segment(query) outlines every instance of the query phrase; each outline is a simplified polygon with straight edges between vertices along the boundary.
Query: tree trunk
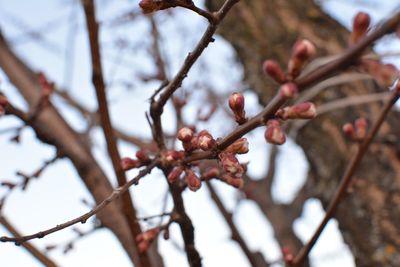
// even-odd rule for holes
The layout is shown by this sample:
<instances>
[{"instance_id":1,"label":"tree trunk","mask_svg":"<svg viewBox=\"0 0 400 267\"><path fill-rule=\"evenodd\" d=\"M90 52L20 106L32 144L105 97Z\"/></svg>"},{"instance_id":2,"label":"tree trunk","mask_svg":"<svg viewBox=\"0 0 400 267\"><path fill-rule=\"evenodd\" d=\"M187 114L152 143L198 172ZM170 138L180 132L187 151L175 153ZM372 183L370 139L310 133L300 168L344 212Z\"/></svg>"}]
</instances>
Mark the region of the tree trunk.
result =
<instances>
[{"instance_id":1,"label":"tree trunk","mask_svg":"<svg viewBox=\"0 0 400 267\"><path fill-rule=\"evenodd\" d=\"M295 1L273 0L254 0L250 1L241 1L228 16L221 27L219 33L232 44L245 71L245 81L258 95L261 103L265 105L277 91L278 85L273 83L261 70L262 62L266 59L275 59L284 67L287 63L291 48L295 41L300 38L310 39L318 48L318 56L335 55L346 49L348 33L342 26L327 15L312 0ZM354 178L350 194L344 199L335 215L344 238L352 250L357 266L400 266L400 209L394 208L400 204L400 172L399 149L400 121L395 119L398 113L393 111L375 139ZM296 131L295 140L303 148L310 166L306 190L309 197L317 197L326 208L336 188L354 147L341 133L341 128L344 123L353 121L360 116L366 117L371 124L380 111L382 103L377 101L371 104L335 110L317 117ZM323 91L312 101L319 105L340 98L383 91L373 81L363 82L359 81L341 86L333 86ZM216 10L223 0L209 0L207 4L210 10ZM265 198L253 198L267 216ZM278 242L283 244L277 235ZM273 223L277 220L269 219Z\"/></svg>"}]
</instances>

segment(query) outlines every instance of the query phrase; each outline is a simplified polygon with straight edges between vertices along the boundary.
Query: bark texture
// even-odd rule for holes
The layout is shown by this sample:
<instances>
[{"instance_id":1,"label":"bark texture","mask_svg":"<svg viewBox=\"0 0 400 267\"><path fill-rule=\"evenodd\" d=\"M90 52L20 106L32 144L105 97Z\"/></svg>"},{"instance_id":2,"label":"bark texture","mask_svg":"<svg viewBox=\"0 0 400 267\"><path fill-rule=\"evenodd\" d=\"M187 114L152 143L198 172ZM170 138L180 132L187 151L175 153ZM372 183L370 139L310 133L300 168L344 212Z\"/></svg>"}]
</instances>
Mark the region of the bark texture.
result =
<instances>
[{"instance_id":1,"label":"bark texture","mask_svg":"<svg viewBox=\"0 0 400 267\"><path fill-rule=\"evenodd\" d=\"M300 1L270 0L253 0L240 2L227 17L220 29L220 34L233 45L237 53L238 59L244 66L246 83L258 94L261 103L265 105L277 91L278 86L263 74L261 67L264 59L275 59L284 67L287 63L291 48L297 39L304 38L311 40L317 47L319 56L338 54L347 47L348 33L341 25L326 14L311 0ZM354 255L357 266L400 266L400 209L397 208L400 202L400 177L399 144L400 124L398 112L392 112L371 147L355 177L350 192L341 204L335 216L338 221L344 238ZM341 132L342 125L361 116L368 118L370 122L374 121L382 105L379 101L372 104L338 109L320 116L298 129L292 136L303 149L310 165L310 170L307 182L297 199L303 203L305 198L316 197L326 206L336 188L348 160L355 146L348 142ZM283 246L289 244L292 249L298 250L300 245L298 240L282 220L286 220L291 225L293 218L299 215L298 210L289 209L285 206L272 207L270 199L263 194L263 187L257 187L246 191L248 198L254 199L273 225L278 242ZM383 91L373 82L355 82L341 86L332 86L321 92L314 100L317 105L348 96L360 95ZM210 10L214 10L221 5L222 0L207 1Z\"/></svg>"}]
</instances>

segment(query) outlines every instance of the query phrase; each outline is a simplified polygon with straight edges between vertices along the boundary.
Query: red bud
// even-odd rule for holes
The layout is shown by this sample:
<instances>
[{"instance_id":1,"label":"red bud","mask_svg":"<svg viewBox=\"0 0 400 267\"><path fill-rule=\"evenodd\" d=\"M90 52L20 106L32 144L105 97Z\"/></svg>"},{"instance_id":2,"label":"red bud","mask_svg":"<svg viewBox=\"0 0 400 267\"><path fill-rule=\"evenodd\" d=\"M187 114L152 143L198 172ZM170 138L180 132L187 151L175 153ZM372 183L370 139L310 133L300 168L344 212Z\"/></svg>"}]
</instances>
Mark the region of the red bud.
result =
<instances>
[{"instance_id":1,"label":"red bud","mask_svg":"<svg viewBox=\"0 0 400 267\"><path fill-rule=\"evenodd\" d=\"M368 124L365 118L360 118L355 121L355 128L356 136L358 139L362 139L366 137Z\"/></svg>"},{"instance_id":2,"label":"red bud","mask_svg":"<svg viewBox=\"0 0 400 267\"><path fill-rule=\"evenodd\" d=\"M267 123L267 128L264 135L267 142L272 144L281 145L284 143L285 143L286 139L285 135L280 125L278 120L269 120Z\"/></svg>"},{"instance_id":3,"label":"red bud","mask_svg":"<svg viewBox=\"0 0 400 267\"><path fill-rule=\"evenodd\" d=\"M316 109L314 104L310 102L305 102L303 103L297 104L293 106L286 107L277 111L276 116L284 120L291 119L310 119L314 118L317 114L316 113Z\"/></svg>"},{"instance_id":4,"label":"red bud","mask_svg":"<svg viewBox=\"0 0 400 267\"><path fill-rule=\"evenodd\" d=\"M362 12L358 12L353 21L353 29L350 38L350 43L353 44L357 43L367 32L368 29L370 25L371 20L369 14Z\"/></svg>"},{"instance_id":5,"label":"red bud","mask_svg":"<svg viewBox=\"0 0 400 267\"><path fill-rule=\"evenodd\" d=\"M190 190L195 192L196 191L201 188L201 181L197 175L191 170L187 170L186 173L186 179L188 187Z\"/></svg>"},{"instance_id":6,"label":"red bud","mask_svg":"<svg viewBox=\"0 0 400 267\"><path fill-rule=\"evenodd\" d=\"M211 167L213 168L208 168L204 173L203 171L202 177L206 180L212 179L213 178L218 177L220 176L220 172L218 168L216 167Z\"/></svg>"},{"instance_id":7,"label":"red bud","mask_svg":"<svg viewBox=\"0 0 400 267\"><path fill-rule=\"evenodd\" d=\"M183 171L183 168L180 166L176 166L178 167L174 167L172 171L168 174L168 178L167 176L169 182L172 183L176 181L181 175Z\"/></svg>"},{"instance_id":8,"label":"red bud","mask_svg":"<svg viewBox=\"0 0 400 267\"><path fill-rule=\"evenodd\" d=\"M298 93L298 88L296 84L294 83L286 83L282 85L281 86L279 90L280 95L285 98L290 99L296 97Z\"/></svg>"},{"instance_id":9,"label":"red bud","mask_svg":"<svg viewBox=\"0 0 400 267\"><path fill-rule=\"evenodd\" d=\"M286 81L286 77L285 74L278 63L276 61L272 60L266 60L263 64L263 69L266 74L267 74L277 82L281 84L285 82Z\"/></svg>"},{"instance_id":10,"label":"red bud","mask_svg":"<svg viewBox=\"0 0 400 267\"><path fill-rule=\"evenodd\" d=\"M178 132L177 137L180 141L185 142L190 142L193 137L194 133L192 129L188 127L182 127Z\"/></svg>"},{"instance_id":11,"label":"red bud","mask_svg":"<svg viewBox=\"0 0 400 267\"><path fill-rule=\"evenodd\" d=\"M249 150L249 144L246 138L241 138L237 140L224 151L236 154L244 154L248 152Z\"/></svg>"},{"instance_id":12,"label":"red bud","mask_svg":"<svg viewBox=\"0 0 400 267\"><path fill-rule=\"evenodd\" d=\"M127 171L131 169L140 167L140 165L139 161L133 159L128 157L126 157L121 159L121 166L122 170Z\"/></svg>"}]
</instances>

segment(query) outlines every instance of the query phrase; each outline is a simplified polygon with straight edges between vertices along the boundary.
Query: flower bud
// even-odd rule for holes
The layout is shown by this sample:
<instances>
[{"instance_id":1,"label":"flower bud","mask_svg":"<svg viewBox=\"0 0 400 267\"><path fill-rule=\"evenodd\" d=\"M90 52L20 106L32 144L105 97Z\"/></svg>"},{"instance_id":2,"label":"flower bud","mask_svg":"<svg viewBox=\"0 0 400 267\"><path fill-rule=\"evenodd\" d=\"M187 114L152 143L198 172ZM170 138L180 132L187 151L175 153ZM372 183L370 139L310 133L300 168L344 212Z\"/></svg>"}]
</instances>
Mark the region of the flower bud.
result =
<instances>
[{"instance_id":1,"label":"flower bud","mask_svg":"<svg viewBox=\"0 0 400 267\"><path fill-rule=\"evenodd\" d=\"M287 99L290 99L296 97L298 93L298 88L296 84L294 83L286 83L282 85L281 85L279 90L279 94L283 97Z\"/></svg>"},{"instance_id":2,"label":"flower bud","mask_svg":"<svg viewBox=\"0 0 400 267\"><path fill-rule=\"evenodd\" d=\"M223 174L221 178L222 181L238 189L242 188L244 184L244 180L241 178L233 177L227 174Z\"/></svg>"},{"instance_id":3,"label":"flower bud","mask_svg":"<svg viewBox=\"0 0 400 267\"><path fill-rule=\"evenodd\" d=\"M353 44L357 43L367 32L368 28L370 25L371 19L368 13L360 12L358 13L357 13L353 21L353 27L352 32L350 38L350 43Z\"/></svg>"},{"instance_id":4,"label":"flower bud","mask_svg":"<svg viewBox=\"0 0 400 267\"><path fill-rule=\"evenodd\" d=\"M237 140L227 148L226 149L225 151L228 152L235 154L246 154L249 150L249 144L246 138L241 138Z\"/></svg>"},{"instance_id":5,"label":"flower bud","mask_svg":"<svg viewBox=\"0 0 400 267\"><path fill-rule=\"evenodd\" d=\"M355 136L355 130L352 124L350 123L345 123L342 127L342 132L343 130L344 134L352 138L353 140Z\"/></svg>"},{"instance_id":6,"label":"flower bud","mask_svg":"<svg viewBox=\"0 0 400 267\"><path fill-rule=\"evenodd\" d=\"M285 143L286 139L285 135L282 129L278 120L269 120L267 123L267 128L264 135L267 142L272 144L281 145L284 143Z\"/></svg>"},{"instance_id":7,"label":"flower bud","mask_svg":"<svg viewBox=\"0 0 400 267\"><path fill-rule=\"evenodd\" d=\"M193 130L188 127L183 127L178 131L177 138L181 141L185 143L190 142L193 137L194 133Z\"/></svg>"},{"instance_id":8,"label":"flower bud","mask_svg":"<svg viewBox=\"0 0 400 267\"><path fill-rule=\"evenodd\" d=\"M361 62L361 70L367 73L373 77L378 83L380 85L383 87L390 87L395 81L399 76L399 70L392 64L384 64L378 61L379 60L367 59L362 59Z\"/></svg>"},{"instance_id":9,"label":"flower bud","mask_svg":"<svg viewBox=\"0 0 400 267\"><path fill-rule=\"evenodd\" d=\"M201 181L197 175L191 170L187 170L186 173L186 178L187 184L189 189L194 192L201 188Z\"/></svg>"},{"instance_id":10,"label":"flower bud","mask_svg":"<svg viewBox=\"0 0 400 267\"><path fill-rule=\"evenodd\" d=\"M204 150L205 151L212 149L215 145L216 143L212 136L208 131L204 130L199 133L197 143L200 149Z\"/></svg>"},{"instance_id":11,"label":"flower bud","mask_svg":"<svg viewBox=\"0 0 400 267\"><path fill-rule=\"evenodd\" d=\"M140 167L140 164L138 160L134 160L134 159L127 157L125 157L121 159L121 167L123 171L127 171L131 169Z\"/></svg>"},{"instance_id":12,"label":"flower bud","mask_svg":"<svg viewBox=\"0 0 400 267\"><path fill-rule=\"evenodd\" d=\"M175 161L182 160L184 156L184 153L181 151L171 150L165 151L162 155L161 159L164 164L170 164L174 162Z\"/></svg>"},{"instance_id":13,"label":"flower bud","mask_svg":"<svg viewBox=\"0 0 400 267\"><path fill-rule=\"evenodd\" d=\"M293 254L288 247L283 247L282 250L283 257L285 262L286 263L290 265L293 264L294 260L294 256Z\"/></svg>"},{"instance_id":14,"label":"flower bud","mask_svg":"<svg viewBox=\"0 0 400 267\"><path fill-rule=\"evenodd\" d=\"M272 78L278 83L281 84L285 82L286 81L286 77L285 74L278 63L276 61L272 60L266 60L263 64L263 68L264 72Z\"/></svg>"},{"instance_id":15,"label":"flower bud","mask_svg":"<svg viewBox=\"0 0 400 267\"><path fill-rule=\"evenodd\" d=\"M360 140L366 137L367 133L367 130L368 124L365 118L360 118L355 121L355 134L358 140L359 138Z\"/></svg>"},{"instance_id":16,"label":"flower bud","mask_svg":"<svg viewBox=\"0 0 400 267\"><path fill-rule=\"evenodd\" d=\"M181 166L178 166L174 167L170 173L169 173L167 178L170 183L172 183L179 179L179 178L183 172L183 168Z\"/></svg>"},{"instance_id":17,"label":"flower bud","mask_svg":"<svg viewBox=\"0 0 400 267\"><path fill-rule=\"evenodd\" d=\"M222 152L224 153L220 153L219 158L220 156L220 162L222 166L225 171L233 176L233 177L238 178L242 177L244 170L243 168L234 154L227 152Z\"/></svg>"},{"instance_id":18,"label":"flower bud","mask_svg":"<svg viewBox=\"0 0 400 267\"><path fill-rule=\"evenodd\" d=\"M228 101L229 106L233 112L235 116L235 120L240 124L242 124L246 121L244 107L245 104L243 95L239 93L233 93L229 98L229 103Z\"/></svg>"},{"instance_id":19,"label":"flower bud","mask_svg":"<svg viewBox=\"0 0 400 267\"><path fill-rule=\"evenodd\" d=\"M150 158L148 154L148 151L141 149L137 151L136 154L137 159L142 163L148 163L150 160Z\"/></svg>"},{"instance_id":20,"label":"flower bud","mask_svg":"<svg viewBox=\"0 0 400 267\"><path fill-rule=\"evenodd\" d=\"M146 252L149 248L154 239L157 237L160 232L160 228L158 227L156 227L145 232L141 233L136 236L136 240L138 247L140 253Z\"/></svg>"},{"instance_id":21,"label":"flower bud","mask_svg":"<svg viewBox=\"0 0 400 267\"><path fill-rule=\"evenodd\" d=\"M308 60L316 54L316 49L315 47L310 41L306 40L298 40L294 45L292 49L292 54L288 64L288 73L291 79L295 78L300 74L303 67Z\"/></svg>"},{"instance_id":22,"label":"flower bud","mask_svg":"<svg viewBox=\"0 0 400 267\"><path fill-rule=\"evenodd\" d=\"M284 120L291 119L311 119L315 117L316 115L316 109L314 104L310 102L305 102L303 103L297 104L293 106L286 107L277 111L276 116Z\"/></svg>"},{"instance_id":23,"label":"flower bud","mask_svg":"<svg viewBox=\"0 0 400 267\"><path fill-rule=\"evenodd\" d=\"M205 172L202 173L202 178L204 178L204 180L209 180L213 178L218 177L220 176L220 172L218 168L216 167L210 167L212 168L208 168Z\"/></svg>"}]
</instances>

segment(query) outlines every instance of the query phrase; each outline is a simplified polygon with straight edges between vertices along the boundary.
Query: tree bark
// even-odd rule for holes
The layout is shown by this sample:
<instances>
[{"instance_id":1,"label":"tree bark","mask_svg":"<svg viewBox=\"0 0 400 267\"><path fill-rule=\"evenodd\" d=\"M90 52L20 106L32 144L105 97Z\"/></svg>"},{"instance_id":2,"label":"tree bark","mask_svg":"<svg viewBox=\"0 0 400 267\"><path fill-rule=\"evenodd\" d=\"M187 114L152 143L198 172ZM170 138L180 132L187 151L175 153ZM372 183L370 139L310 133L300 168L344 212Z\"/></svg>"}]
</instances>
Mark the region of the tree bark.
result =
<instances>
[{"instance_id":1,"label":"tree bark","mask_svg":"<svg viewBox=\"0 0 400 267\"><path fill-rule=\"evenodd\" d=\"M218 32L233 45L239 60L244 66L245 80L251 89L258 94L260 102L265 105L277 91L278 85L273 83L262 71L261 67L264 60L269 59L277 60L284 67L287 63L292 46L297 39L303 38L311 40L317 47L319 56L335 55L343 51L347 47L348 33L341 25L326 14L312 0L296 1L272 0L255 0L251 1L242 1L231 11ZM399 114L393 111L377 136L355 177L349 194L343 201L335 215L344 238L354 255L357 266L400 266L400 210L396 208L400 202L400 172L399 149L400 121L395 119ZM383 103L377 101L371 104L340 109L319 116L302 127L292 136L303 149L310 166L306 189L306 196L319 198L325 208L328 204L335 190L354 147L341 133L341 128L344 123L353 121L360 116L368 118L369 122L374 121ZM343 97L379 92L383 90L372 81L364 82L359 81L341 86L333 86L323 91L313 101L318 105ZM274 214L269 206L271 200L252 194L251 198L255 200L267 217ZM274 225L275 233L281 245L285 245L284 237L278 235L279 227L275 218L269 218ZM223 1L208 0L207 4L210 10L215 10ZM299 249L298 245L294 245L295 249Z\"/></svg>"}]
</instances>

